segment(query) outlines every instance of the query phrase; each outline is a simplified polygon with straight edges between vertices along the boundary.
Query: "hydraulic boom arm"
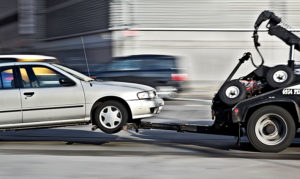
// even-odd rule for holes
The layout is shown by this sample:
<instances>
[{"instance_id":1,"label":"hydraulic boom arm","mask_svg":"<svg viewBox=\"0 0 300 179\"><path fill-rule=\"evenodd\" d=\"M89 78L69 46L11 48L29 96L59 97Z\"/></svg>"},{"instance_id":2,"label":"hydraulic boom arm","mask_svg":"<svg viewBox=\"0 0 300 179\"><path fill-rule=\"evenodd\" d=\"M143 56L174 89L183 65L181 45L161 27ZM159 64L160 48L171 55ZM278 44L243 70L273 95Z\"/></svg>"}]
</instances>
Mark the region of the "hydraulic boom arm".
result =
<instances>
[{"instance_id":1,"label":"hydraulic boom arm","mask_svg":"<svg viewBox=\"0 0 300 179\"><path fill-rule=\"evenodd\" d=\"M278 25L281 21L281 19L272 12L270 11L263 11L259 16L256 21L254 27L255 28L253 36L254 40L255 47L260 46L258 39L257 31L261 24L265 21L269 20L267 27L269 29L268 31L270 35L274 35L279 38L286 43L286 44L292 46L293 44L296 50L300 51L300 38L290 31L283 27L279 25Z\"/></svg>"}]
</instances>

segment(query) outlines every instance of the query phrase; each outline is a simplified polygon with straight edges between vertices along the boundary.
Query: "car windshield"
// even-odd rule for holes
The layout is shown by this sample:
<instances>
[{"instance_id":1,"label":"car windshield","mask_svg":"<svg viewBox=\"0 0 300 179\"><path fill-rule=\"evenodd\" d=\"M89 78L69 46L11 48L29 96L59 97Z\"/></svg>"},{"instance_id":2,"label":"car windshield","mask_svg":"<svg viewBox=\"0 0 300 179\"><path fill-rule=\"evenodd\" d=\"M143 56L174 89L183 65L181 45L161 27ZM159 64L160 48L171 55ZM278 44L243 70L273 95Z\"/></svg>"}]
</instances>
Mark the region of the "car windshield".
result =
<instances>
[{"instance_id":1,"label":"car windshield","mask_svg":"<svg viewBox=\"0 0 300 179\"><path fill-rule=\"evenodd\" d=\"M54 66L66 72L79 79L85 81L92 81L95 80L81 73L76 71L64 66L56 64L53 64Z\"/></svg>"}]
</instances>

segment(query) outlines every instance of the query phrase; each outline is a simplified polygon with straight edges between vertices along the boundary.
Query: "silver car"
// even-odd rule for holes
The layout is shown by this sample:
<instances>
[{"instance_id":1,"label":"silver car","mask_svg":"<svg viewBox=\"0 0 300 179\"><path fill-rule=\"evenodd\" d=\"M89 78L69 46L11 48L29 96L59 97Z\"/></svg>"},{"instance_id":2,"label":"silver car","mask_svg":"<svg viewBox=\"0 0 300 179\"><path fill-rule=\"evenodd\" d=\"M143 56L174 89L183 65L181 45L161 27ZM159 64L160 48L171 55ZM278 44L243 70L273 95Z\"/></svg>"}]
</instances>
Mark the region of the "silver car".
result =
<instances>
[{"instance_id":1,"label":"silver car","mask_svg":"<svg viewBox=\"0 0 300 179\"><path fill-rule=\"evenodd\" d=\"M6 63L0 63L0 130L20 129L61 126L80 124L89 124L91 123L107 133L114 133L119 132L126 123L138 119L147 118L159 113L164 103L162 99L158 98L154 89L148 86L129 83L96 81L78 72L61 65L41 62L8 62Z\"/></svg>"}]
</instances>

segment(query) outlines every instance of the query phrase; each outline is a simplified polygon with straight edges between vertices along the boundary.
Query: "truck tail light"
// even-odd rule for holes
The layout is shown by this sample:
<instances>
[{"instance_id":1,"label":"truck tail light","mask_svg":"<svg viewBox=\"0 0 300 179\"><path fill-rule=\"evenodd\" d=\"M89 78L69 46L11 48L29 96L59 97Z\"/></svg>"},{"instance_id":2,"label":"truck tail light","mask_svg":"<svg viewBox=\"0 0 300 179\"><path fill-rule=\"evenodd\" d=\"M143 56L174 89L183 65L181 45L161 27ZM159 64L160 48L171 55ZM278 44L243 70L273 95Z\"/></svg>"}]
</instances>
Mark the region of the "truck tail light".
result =
<instances>
[{"instance_id":1,"label":"truck tail light","mask_svg":"<svg viewBox=\"0 0 300 179\"><path fill-rule=\"evenodd\" d=\"M171 74L172 80L173 81L187 81L188 79L188 75L186 74Z\"/></svg>"},{"instance_id":2,"label":"truck tail light","mask_svg":"<svg viewBox=\"0 0 300 179\"><path fill-rule=\"evenodd\" d=\"M236 109L234 109L234 113L236 116L239 112L239 111L236 107Z\"/></svg>"}]
</instances>

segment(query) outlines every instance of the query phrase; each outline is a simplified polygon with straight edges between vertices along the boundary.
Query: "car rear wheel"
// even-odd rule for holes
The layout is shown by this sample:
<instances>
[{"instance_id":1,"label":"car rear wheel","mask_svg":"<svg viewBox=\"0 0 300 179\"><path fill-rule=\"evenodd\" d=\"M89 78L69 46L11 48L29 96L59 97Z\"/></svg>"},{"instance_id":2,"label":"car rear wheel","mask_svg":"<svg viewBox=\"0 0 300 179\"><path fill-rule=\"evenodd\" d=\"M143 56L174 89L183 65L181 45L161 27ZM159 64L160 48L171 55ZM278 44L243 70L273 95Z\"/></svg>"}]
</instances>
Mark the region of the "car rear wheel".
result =
<instances>
[{"instance_id":1,"label":"car rear wheel","mask_svg":"<svg viewBox=\"0 0 300 179\"><path fill-rule=\"evenodd\" d=\"M259 151L266 152L278 152L283 150L287 148L292 142L295 136L296 131L295 124L293 118L288 111L278 106L266 106L259 109L253 113L249 119L247 126L247 135L249 140L253 147Z\"/></svg>"},{"instance_id":2,"label":"car rear wheel","mask_svg":"<svg viewBox=\"0 0 300 179\"><path fill-rule=\"evenodd\" d=\"M127 122L128 120L128 112L125 106L121 103L117 101L107 101L103 103L102 103L96 108L94 116L95 118L95 122L98 128L100 128L103 132L108 133L118 133Z\"/></svg>"}]
</instances>

